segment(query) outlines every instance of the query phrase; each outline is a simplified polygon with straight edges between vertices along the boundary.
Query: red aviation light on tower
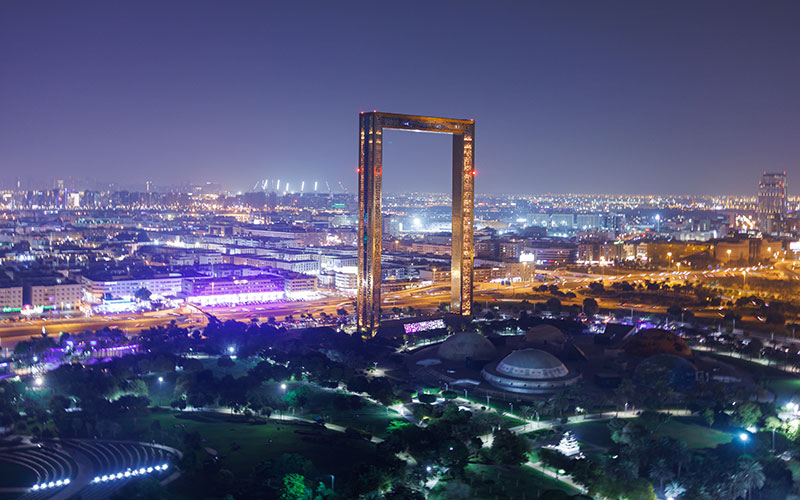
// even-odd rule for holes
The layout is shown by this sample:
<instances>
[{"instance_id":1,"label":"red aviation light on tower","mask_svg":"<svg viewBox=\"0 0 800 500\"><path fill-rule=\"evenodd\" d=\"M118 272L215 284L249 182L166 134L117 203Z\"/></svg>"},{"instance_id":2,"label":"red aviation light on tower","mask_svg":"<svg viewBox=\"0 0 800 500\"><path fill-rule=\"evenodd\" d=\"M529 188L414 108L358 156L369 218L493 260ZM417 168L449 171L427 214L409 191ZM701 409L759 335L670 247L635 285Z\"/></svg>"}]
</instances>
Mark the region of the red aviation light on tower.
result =
<instances>
[{"instance_id":1,"label":"red aviation light on tower","mask_svg":"<svg viewBox=\"0 0 800 500\"><path fill-rule=\"evenodd\" d=\"M477 174L476 169L475 171L474 168L471 172L471 174L474 178Z\"/></svg>"}]
</instances>

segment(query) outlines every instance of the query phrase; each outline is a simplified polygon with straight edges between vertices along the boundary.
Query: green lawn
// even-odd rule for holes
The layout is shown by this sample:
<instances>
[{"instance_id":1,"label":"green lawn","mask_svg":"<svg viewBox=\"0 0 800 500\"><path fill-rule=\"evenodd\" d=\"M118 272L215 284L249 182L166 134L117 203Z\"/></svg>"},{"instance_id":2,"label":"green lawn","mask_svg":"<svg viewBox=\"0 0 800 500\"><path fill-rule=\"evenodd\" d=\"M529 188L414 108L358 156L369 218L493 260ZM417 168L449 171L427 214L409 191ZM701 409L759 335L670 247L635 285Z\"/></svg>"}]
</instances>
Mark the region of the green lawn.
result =
<instances>
[{"instance_id":1,"label":"green lawn","mask_svg":"<svg viewBox=\"0 0 800 500\"><path fill-rule=\"evenodd\" d=\"M278 457L285 453L297 453L309 459L321 473L340 473L360 455L372 451L373 445L365 441L346 437L343 433L327 430L313 424L274 421L260 422L248 422L244 417L214 413L187 412L183 413L163 412L137 419L135 432L141 437L172 445L178 444L184 431L188 432L197 431L203 438L202 446L215 450L235 476L247 474L261 461ZM151 430L152 421L160 421L161 432Z\"/></svg>"},{"instance_id":2,"label":"green lawn","mask_svg":"<svg viewBox=\"0 0 800 500\"><path fill-rule=\"evenodd\" d=\"M705 448L714 447L720 444L725 444L733 440L733 434L704 426L692 418L673 418L662 426L658 434L662 436L667 436L684 441L691 448Z\"/></svg>"},{"instance_id":3,"label":"green lawn","mask_svg":"<svg viewBox=\"0 0 800 500\"><path fill-rule=\"evenodd\" d=\"M705 355L710 355L724 362L735 366L740 369L745 370L755 377L765 380L766 388L775 393L779 403L793 399L800 400L800 377L785 371L753 361L711 353L704 352Z\"/></svg>"},{"instance_id":4,"label":"green lawn","mask_svg":"<svg viewBox=\"0 0 800 500\"><path fill-rule=\"evenodd\" d=\"M572 431L580 443L586 442L604 448L612 445L607 419L606 421L598 421L584 422L570 425L565 428Z\"/></svg>"},{"instance_id":5,"label":"green lawn","mask_svg":"<svg viewBox=\"0 0 800 500\"><path fill-rule=\"evenodd\" d=\"M309 384L305 384L310 390L309 402L298 415L312 420L319 416L328 417L330 423L364 430L380 437L385 436L389 422L393 420L406 420L392 410L386 411L386 408L362 398L363 406L355 410L338 410L334 408L333 401L337 394L335 390L325 390ZM300 383L287 383L287 390L291 390Z\"/></svg>"},{"instance_id":6,"label":"green lawn","mask_svg":"<svg viewBox=\"0 0 800 500\"><path fill-rule=\"evenodd\" d=\"M528 423L523 420L505 415L511 408L508 401L495 398L490 398L488 408L486 405L486 398L476 398L471 396L466 399L474 403L495 411L501 412L502 416L502 425L505 427L515 427ZM519 411L518 403L511 401L516 415Z\"/></svg>"},{"instance_id":7,"label":"green lawn","mask_svg":"<svg viewBox=\"0 0 800 500\"><path fill-rule=\"evenodd\" d=\"M467 498L474 500L493 500L497 499L510 500L523 500L523 494L526 500L535 500L544 491L550 489L556 489L564 491L570 494L576 494L580 492L543 474L538 471L528 467L513 467L477 464L470 464L466 470L466 481L469 487ZM453 497L448 490L447 481L441 481L430 494L429 499L436 500L449 500Z\"/></svg>"},{"instance_id":8,"label":"green lawn","mask_svg":"<svg viewBox=\"0 0 800 500\"><path fill-rule=\"evenodd\" d=\"M673 417L658 430L658 436L667 436L684 441L691 448L707 448L730 442L733 438L732 434L704 426L692 417ZM594 422L585 422L569 425L567 428L573 431L579 441L585 441L601 447L609 447L612 443L608 426L608 421L598 421Z\"/></svg>"},{"instance_id":9,"label":"green lawn","mask_svg":"<svg viewBox=\"0 0 800 500\"><path fill-rule=\"evenodd\" d=\"M779 403L783 403L790 400L800 401L800 378L789 378L783 379L771 380L767 382L766 387L775 393Z\"/></svg>"}]
</instances>

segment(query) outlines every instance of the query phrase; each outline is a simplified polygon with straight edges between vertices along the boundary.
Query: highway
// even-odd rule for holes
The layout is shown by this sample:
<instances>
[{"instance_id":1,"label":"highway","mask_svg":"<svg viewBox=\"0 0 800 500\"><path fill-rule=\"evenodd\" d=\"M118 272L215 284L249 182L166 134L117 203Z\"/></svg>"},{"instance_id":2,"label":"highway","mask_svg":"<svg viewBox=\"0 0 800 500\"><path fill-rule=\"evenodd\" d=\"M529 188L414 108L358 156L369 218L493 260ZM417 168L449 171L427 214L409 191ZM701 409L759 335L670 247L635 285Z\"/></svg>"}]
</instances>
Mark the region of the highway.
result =
<instances>
[{"instance_id":1,"label":"highway","mask_svg":"<svg viewBox=\"0 0 800 500\"><path fill-rule=\"evenodd\" d=\"M551 296L547 293L534 292L533 288L544 284L558 284L560 291L578 293L575 299L559 298L563 304L579 304L583 301L582 293L590 282L603 280L607 287L615 281L626 281L633 284L640 284L647 280L675 283L689 282L709 282L724 276L756 276L774 279L800 279L800 274L793 271L797 261L778 262L774 268L759 266L740 268L729 267L713 271L652 271L613 275L564 271L536 271L547 279L543 282L504 285L496 283L475 283L475 302L482 306L498 302L545 301ZM175 321L177 325L188 328L204 325L208 319L196 307L185 307L160 311L50 320L41 319L0 324L0 341L3 347L11 347L21 340L41 335L43 327L49 335L56 336L62 332L76 333L108 327L118 328L128 335ZM353 298L337 295L329 295L314 300L251 305L204 307L203 310L223 320L233 319L245 322L255 318L262 322L273 316L279 321L290 315L299 320L301 314L311 313L317 319L323 312L335 317L337 309L345 308L350 314L354 313ZM434 312L441 302L449 303L449 281L416 288L383 294L383 312L390 314L393 307L405 308L409 306L421 311ZM609 309L632 309L643 313L665 312L663 307L640 304L623 304L609 299L599 299L599 307ZM700 317L718 319L719 311L710 309L694 312Z\"/></svg>"}]
</instances>

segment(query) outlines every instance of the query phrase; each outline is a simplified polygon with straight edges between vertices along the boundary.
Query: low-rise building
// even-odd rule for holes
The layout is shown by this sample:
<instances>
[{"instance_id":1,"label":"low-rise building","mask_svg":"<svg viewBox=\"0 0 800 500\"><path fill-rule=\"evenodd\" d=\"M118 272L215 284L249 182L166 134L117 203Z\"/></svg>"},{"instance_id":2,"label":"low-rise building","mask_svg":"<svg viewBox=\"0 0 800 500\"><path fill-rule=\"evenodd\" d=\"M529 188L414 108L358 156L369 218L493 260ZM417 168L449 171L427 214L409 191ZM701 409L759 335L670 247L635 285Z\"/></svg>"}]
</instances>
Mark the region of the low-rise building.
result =
<instances>
[{"instance_id":1,"label":"low-rise building","mask_svg":"<svg viewBox=\"0 0 800 500\"><path fill-rule=\"evenodd\" d=\"M16 312L20 311L23 305L23 288L20 284L8 283L0 283L0 312Z\"/></svg>"},{"instance_id":2,"label":"low-rise building","mask_svg":"<svg viewBox=\"0 0 800 500\"><path fill-rule=\"evenodd\" d=\"M105 299L125 299L130 300L135 299L136 292L143 288L148 290L152 297L176 297L182 290L182 276L178 273L168 273L161 275L138 278L127 275L122 276L97 274L85 275L81 278L84 300L89 303L98 303Z\"/></svg>"},{"instance_id":3,"label":"low-rise building","mask_svg":"<svg viewBox=\"0 0 800 500\"><path fill-rule=\"evenodd\" d=\"M233 277L211 278L207 277L199 278L187 278L183 279L181 296L188 302L204 305L250 303L272 302L285 298L284 283L282 277L272 274L267 274L256 276L250 276L245 278Z\"/></svg>"},{"instance_id":4,"label":"low-rise building","mask_svg":"<svg viewBox=\"0 0 800 500\"><path fill-rule=\"evenodd\" d=\"M42 307L46 308L69 309L77 308L82 300L83 293L81 284L71 280L59 277L46 277L44 278L32 279L26 280L23 288L23 303L33 308Z\"/></svg>"}]
</instances>

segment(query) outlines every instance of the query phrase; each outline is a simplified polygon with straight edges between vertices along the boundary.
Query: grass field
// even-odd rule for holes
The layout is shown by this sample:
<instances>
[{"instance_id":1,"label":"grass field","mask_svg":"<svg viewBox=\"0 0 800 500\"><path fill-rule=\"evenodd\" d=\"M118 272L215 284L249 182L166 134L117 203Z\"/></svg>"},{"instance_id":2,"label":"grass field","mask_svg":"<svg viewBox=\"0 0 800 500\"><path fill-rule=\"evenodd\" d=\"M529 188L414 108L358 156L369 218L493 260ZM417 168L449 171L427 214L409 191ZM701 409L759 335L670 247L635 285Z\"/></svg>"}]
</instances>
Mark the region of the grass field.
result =
<instances>
[{"instance_id":1,"label":"grass field","mask_svg":"<svg viewBox=\"0 0 800 500\"><path fill-rule=\"evenodd\" d=\"M753 376L764 381L766 388L775 393L778 403L782 404L791 400L800 401L800 376L776 368L772 366L767 366L757 362L735 357L724 356L714 353L710 353L704 352L704 355L709 355L743 370L747 370Z\"/></svg>"},{"instance_id":2,"label":"grass field","mask_svg":"<svg viewBox=\"0 0 800 500\"><path fill-rule=\"evenodd\" d=\"M363 407L355 410L338 410L334 408L333 401L337 394L335 390L325 390L306 383L310 393L309 402L298 415L312 420L319 416L328 417L328 422L347 427L351 427L366 431L376 436L383 437L389 424L392 420L405 420L393 410L386 411L386 408L362 398ZM301 384L297 383L288 383L287 391Z\"/></svg>"},{"instance_id":3,"label":"grass field","mask_svg":"<svg viewBox=\"0 0 800 500\"><path fill-rule=\"evenodd\" d=\"M664 424L658 431L657 435L670 437L684 441L691 448L705 448L712 447L732 441L733 434L706 427L693 418L674 417ZM585 422L569 425L567 428L573 431L579 441L584 441L600 447L609 447L612 443L607 420L597 422Z\"/></svg>"},{"instance_id":4,"label":"grass field","mask_svg":"<svg viewBox=\"0 0 800 500\"><path fill-rule=\"evenodd\" d=\"M327 430L313 424L280 421L252 422L240 416L212 413L188 412L183 413L163 412L137 419L137 432L141 437L172 445L178 445L184 432L198 432L202 437L204 447L214 450L223 460L225 464L235 475L247 474L261 461L276 458L285 453L296 453L308 458L321 473L340 473L361 454L369 453L374 446L366 441L352 439L339 432ZM152 421L160 422L161 431L151 430ZM333 448L337 453L330 453Z\"/></svg>"},{"instance_id":5,"label":"grass field","mask_svg":"<svg viewBox=\"0 0 800 500\"><path fill-rule=\"evenodd\" d=\"M782 404L791 400L800 401L800 378L788 378L786 379L781 379L771 380L766 383L766 387L775 393L779 403Z\"/></svg>"},{"instance_id":6,"label":"grass field","mask_svg":"<svg viewBox=\"0 0 800 500\"><path fill-rule=\"evenodd\" d=\"M550 489L562 490L570 494L576 494L580 492L541 473L528 467L513 467L477 464L470 464L466 470L466 482L469 486L468 496L464 497L474 500L493 500L497 499L510 500L535 500L544 491ZM431 493L429 498L435 500L449 500L453 497L448 490L447 483L443 481L438 484Z\"/></svg>"}]
</instances>

